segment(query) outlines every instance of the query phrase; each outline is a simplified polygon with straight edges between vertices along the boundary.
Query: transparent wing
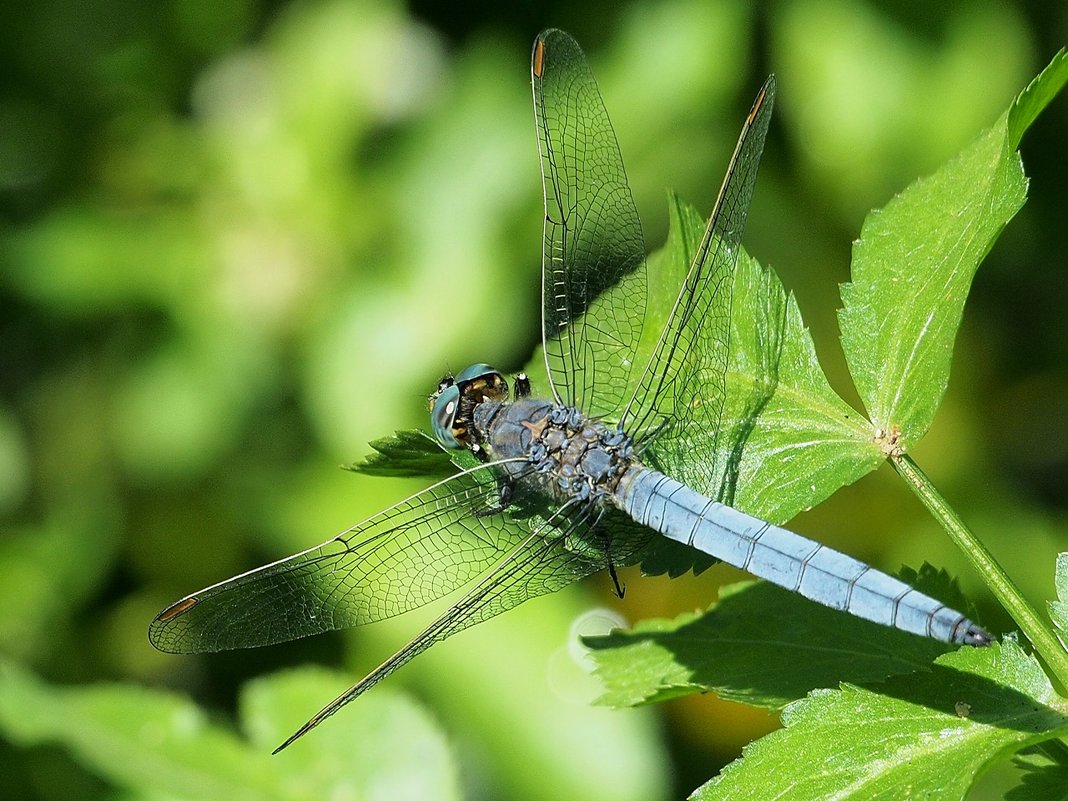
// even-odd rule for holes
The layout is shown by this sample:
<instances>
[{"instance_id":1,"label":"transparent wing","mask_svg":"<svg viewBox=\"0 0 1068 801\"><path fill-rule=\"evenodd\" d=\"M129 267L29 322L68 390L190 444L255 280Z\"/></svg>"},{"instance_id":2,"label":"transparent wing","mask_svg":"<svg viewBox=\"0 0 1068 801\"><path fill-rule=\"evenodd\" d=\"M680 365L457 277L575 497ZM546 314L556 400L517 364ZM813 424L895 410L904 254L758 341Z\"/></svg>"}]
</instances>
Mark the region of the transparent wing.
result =
<instances>
[{"instance_id":1,"label":"transparent wing","mask_svg":"<svg viewBox=\"0 0 1068 801\"><path fill-rule=\"evenodd\" d=\"M326 706L277 748L276 754L331 715L436 643L463 629L486 620L531 598L558 590L604 567L604 552L589 552L592 507L588 505L563 507L549 518L541 520L535 531L513 548L489 574L419 635L370 674Z\"/></svg>"},{"instance_id":2,"label":"transparent wing","mask_svg":"<svg viewBox=\"0 0 1068 801\"><path fill-rule=\"evenodd\" d=\"M634 437L640 448L649 447L649 460L674 477L705 494L715 494L722 479L717 464L717 446L726 391L726 372L728 363L732 284L740 246L773 105L775 82L771 75L759 92L744 125L700 245L674 307L619 425Z\"/></svg>"},{"instance_id":3,"label":"transparent wing","mask_svg":"<svg viewBox=\"0 0 1068 801\"><path fill-rule=\"evenodd\" d=\"M321 545L194 593L164 610L150 623L149 640L160 650L178 653L200 653L278 643L332 630L359 625L394 616L437 599L475 579L522 543L543 520L536 515L518 518L525 508L517 504L515 513L492 513L499 503L498 484L491 465L483 465L452 476L379 513Z\"/></svg>"},{"instance_id":4,"label":"transparent wing","mask_svg":"<svg viewBox=\"0 0 1068 801\"><path fill-rule=\"evenodd\" d=\"M595 416L617 417L629 394L631 372L646 309L645 247L639 218L633 201L616 139L592 73L576 40L560 30L548 30L537 36L532 57L533 94L545 200L543 255L543 334L546 365L555 398Z\"/></svg>"}]
</instances>

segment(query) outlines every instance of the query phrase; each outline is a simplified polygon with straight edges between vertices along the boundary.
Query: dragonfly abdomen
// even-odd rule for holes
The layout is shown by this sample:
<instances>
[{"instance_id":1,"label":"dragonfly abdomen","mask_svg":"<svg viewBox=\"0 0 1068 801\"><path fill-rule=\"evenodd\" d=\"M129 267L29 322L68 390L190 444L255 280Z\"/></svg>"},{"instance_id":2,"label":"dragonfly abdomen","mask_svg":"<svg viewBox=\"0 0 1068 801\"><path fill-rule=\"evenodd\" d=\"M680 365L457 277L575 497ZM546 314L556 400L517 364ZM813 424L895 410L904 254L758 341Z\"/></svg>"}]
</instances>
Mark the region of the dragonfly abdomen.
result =
<instances>
[{"instance_id":1,"label":"dragonfly abdomen","mask_svg":"<svg viewBox=\"0 0 1068 801\"><path fill-rule=\"evenodd\" d=\"M622 478L616 500L633 519L667 536L821 604L878 623L937 640L956 644L987 645L993 637L962 614L895 578L842 553L710 499L666 475L647 468L636 468Z\"/></svg>"}]
</instances>

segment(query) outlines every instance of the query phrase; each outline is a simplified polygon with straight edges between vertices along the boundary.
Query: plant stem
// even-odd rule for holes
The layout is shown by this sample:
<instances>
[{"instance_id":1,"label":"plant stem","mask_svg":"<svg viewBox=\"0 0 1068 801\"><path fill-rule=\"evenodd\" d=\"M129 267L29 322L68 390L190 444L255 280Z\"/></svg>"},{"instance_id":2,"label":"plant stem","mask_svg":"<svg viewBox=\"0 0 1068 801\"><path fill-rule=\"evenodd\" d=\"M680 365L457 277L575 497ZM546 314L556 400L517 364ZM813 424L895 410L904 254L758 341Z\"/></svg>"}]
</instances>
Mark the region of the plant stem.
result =
<instances>
[{"instance_id":1,"label":"plant stem","mask_svg":"<svg viewBox=\"0 0 1068 801\"><path fill-rule=\"evenodd\" d=\"M914 461L906 453L890 457L890 464L906 481L932 514L945 529L959 549L967 556L993 593L1032 644L1059 684L1062 690L1068 686L1068 655L1050 628L1031 605L1024 599L1019 590L986 548L965 525Z\"/></svg>"}]
</instances>

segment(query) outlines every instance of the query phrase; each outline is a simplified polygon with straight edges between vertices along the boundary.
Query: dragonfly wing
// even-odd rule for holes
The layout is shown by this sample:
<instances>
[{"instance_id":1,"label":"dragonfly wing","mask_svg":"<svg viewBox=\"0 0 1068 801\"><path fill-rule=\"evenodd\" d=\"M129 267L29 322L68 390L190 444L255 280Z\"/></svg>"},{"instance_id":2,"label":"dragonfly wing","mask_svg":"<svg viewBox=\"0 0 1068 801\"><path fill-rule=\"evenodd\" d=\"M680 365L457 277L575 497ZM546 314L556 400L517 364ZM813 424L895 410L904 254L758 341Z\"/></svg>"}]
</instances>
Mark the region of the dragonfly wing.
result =
<instances>
[{"instance_id":1,"label":"dragonfly wing","mask_svg":"<svg viewBox=\"0 0 1068 801\"><path fill-rule=\"evenodd\" d=\"M596 416L616 417L629 396L634 355L640 338L646 305L645 247L639 218L630 190L616 138L591 71L578 44L567 33L552 28L538 35L532 57L533 96L545 200L543 251L543 335L546 366L556 399Z\"/></svg>"},{"instance_id":2,"label":"dragonfly wing","mask_svg":"<svg viewBox=\"0 0 1068 801\"><path fill-rule=\"evenodd\" d=\"M491 465L482 465L450 477L381 512L317 547L216 584L171 605L151 621L149 639L160 650L179 653L199 653L271 644L387 618L431 602L475 579L531 535L532 520L520 520L507 513L492 513L499 503L499 488Z\"/></svg>"},{"instance_id":3,"label":"dragonfly wing","mask_svg":"<svg viewBox=\"0 0 1068 801\"><path fill-rule=\"evenodd\" d=\"M622 427L634 436L640 448L649 447L650 461L674 477L707 494L717 492L722 479L722 464L717 464L728 365L732 285L742 237L773 105L775 85L773 75L763 85L745 122L709 221L673 310L621 420Z\"/></svg>"},{"instance_id":4,"label":"dragonfly wing","mask_svg":"<svg viewBox=\"0 0 1068 801\"><path fill-rule=\"evenodd\" d=\"M556 591L604 567L603 553L589 554L588 545L591 541L590 522L592 507L582 506L573 511L561 510L545 519L527 538L520 542L474 587L414 639L367 676L326 706L276 749L277 753L434 644L472 625L482 622L531 598Z\"/></svg>"}]
</instances>

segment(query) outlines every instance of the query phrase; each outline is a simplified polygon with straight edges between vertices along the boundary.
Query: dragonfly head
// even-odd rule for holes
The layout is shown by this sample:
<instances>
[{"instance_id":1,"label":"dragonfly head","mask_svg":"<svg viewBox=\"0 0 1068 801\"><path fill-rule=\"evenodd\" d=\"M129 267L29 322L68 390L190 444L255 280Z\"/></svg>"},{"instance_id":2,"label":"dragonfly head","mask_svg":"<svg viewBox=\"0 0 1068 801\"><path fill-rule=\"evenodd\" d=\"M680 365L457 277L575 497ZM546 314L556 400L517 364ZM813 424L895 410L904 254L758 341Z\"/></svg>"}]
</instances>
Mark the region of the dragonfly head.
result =
<instances>
[{"instance_id":1,"label":"dragonfly head","mask_svg":"<svg viewBox=\"0 0 1068 801\"><path fill-rule=\"evenodd\" d=\"M508 383L500 372L485 364L475 364L465 369L455 376L447 375L439 381L437 390L429 397L432 430L437 440L444 448L458 449L476 444L471 440L471 423L475 406L486 401L507 401L509 396Z\"/></svg>"}]
</instances>

